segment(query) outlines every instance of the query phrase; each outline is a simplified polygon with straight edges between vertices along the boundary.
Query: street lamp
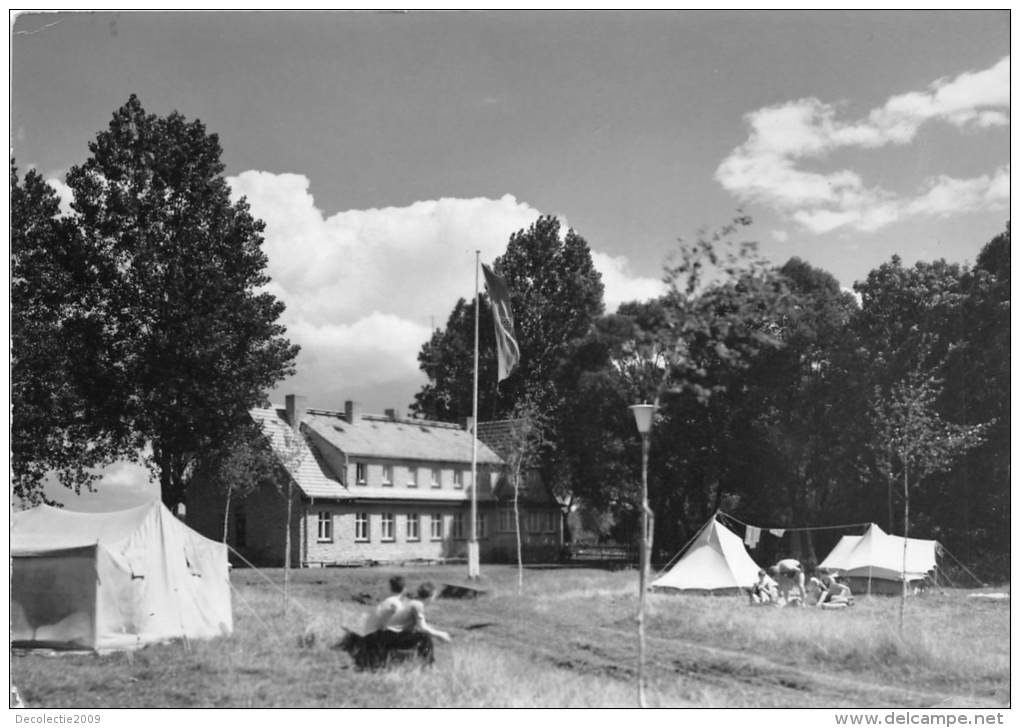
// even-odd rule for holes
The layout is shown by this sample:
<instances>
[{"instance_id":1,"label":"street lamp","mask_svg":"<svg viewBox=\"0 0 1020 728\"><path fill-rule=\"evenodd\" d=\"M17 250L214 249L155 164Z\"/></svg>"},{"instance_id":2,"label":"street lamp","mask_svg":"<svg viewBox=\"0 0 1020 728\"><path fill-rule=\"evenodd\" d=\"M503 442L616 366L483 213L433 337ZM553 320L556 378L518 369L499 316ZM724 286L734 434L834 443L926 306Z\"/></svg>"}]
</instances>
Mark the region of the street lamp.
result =
<instances>
[{"instance_id":1,"label":"street lamp","mask_svg":"<svg viewBox=\"0 0 1020 728\"><path fill-rule=\"evenodd\" d=\"M644 681L644 664L645 646L644 623L645 599L651 550L651 541L649 524L651 513L648 503L647 475L650 445L649 439L655 406L651 404L637 404L629 407L634 416L635 422L642 439L642 516L641 520L639 594L639 609L637 618L639 642L638 693L639 706L645 708Z\"/></svg>"}]
</instances>

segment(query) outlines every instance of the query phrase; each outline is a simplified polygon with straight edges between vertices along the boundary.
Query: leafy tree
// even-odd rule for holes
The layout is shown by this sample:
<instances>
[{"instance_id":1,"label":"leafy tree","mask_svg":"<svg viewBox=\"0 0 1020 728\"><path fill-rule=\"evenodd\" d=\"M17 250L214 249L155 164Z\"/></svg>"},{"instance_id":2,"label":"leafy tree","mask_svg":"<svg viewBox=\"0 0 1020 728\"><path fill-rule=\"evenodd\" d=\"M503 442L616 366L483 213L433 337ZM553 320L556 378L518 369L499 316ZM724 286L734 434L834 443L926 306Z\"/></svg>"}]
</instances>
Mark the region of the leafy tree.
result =
<instances>
[{"instance_id":1,"label":"leafy tree","mask_svg":"<svg viewBox=\"0 0 1020 728\"><path fill-rule=\"evenodd\" d=\"M848 324L857 308L854 296L842 290L834 277L794 257L778 270L787 283L789 298L777 322L777 334L784 344L758 358L744 381L750 392L737 416L754 423L754 434L759 434L771 454L756 452L757 458L769 458L773 466L763 473L760 464L747 473L749 486L756 482L768 490L768 497L761 498L763 507L755 515L770 523L822 524L828 512L839 512L832 506L841 484L851 477L852 454L845 449L841 417L836 417L841 391L846 385L846 372L839 368L836 353L845 343ZM808 561L818 563L811 531L795 533L803 539L793 549ZM737 451L748 449L744 439Z\"/></svg>"},{"instance_id":2,"label":"leafy tree","mask_svg":"<svg viewBox=\"0 0 1020 728\"><path fill-rule=\"evenodd\" d=\"M280 464L267 438L255 422L248 420L236 428L211 457L206 458L204 466L208 468L210 484L224 496L223 542L227 543L231 501L243 500L257 489L261 483L274 481L279 472Z\"/></svg>"},{"instance_id":3,"label":"leafy tree","mask_svg":"<svg viewBox=\"0 0 1020 728\"><path fill-rule=\"evenodd\" d=\"M1006 568L1005 558L993 558L1008 551L1009 445L1009 279L1008 269L1009 229L986 246L973 269L939 260L906 268L896 257L871 273L865 281L855 286L862 296L862 309L854 324L854 336L860 343L858 396L866 402L875 387L886 393L916 370L933 372L945 383L933 405L937 413L948 421L971 426L991 421L984 442L959 458L952 467L932 475L912 503L913 522L973 563L984 563L990 570ZM887 480L887 471L872 452L873 481L883 484L885 492L861 493L862 502L886 502L890 526L894 517L896 489Z\"/></svg>"},{"instance_id":4,"label":"leafy tree","mask_svg":"<svg viewBox=\"0 0 1020 728\"><path fill-rule=\"evenodd\" d=\"M514 497L513 501L518 572L518 588L519 594L523 589L523 559L521 529L521 518L519 504L522 476L526 477L527 471L533 467L538 456L548 444L545 431L548 426L547 419L541 410L530 400L526 399L518 403L511 414L506 444L505 469L514 490Z\"/></svg>"},{"instance_id":5,"label":"leafy tree","mask_svg":"<svg viewBox=\"0 0 1020 728\"><path fill-rule=\"evenodd\" d=\"M163 501L170 507L182 501L199 457L215 447L251 407L264 403L267 390L292 372L297 349L288 342L279 320L284 305L263 289L270 280L265 273L267 259L261 248L263 224L251 217L246 200L231 203L218 137L176 112L164 117L148 114L134 94L90 146L91 157L68 174L67 181L74 194L75 222L90 261L89 322L95 327L90 353L103 374L104 391L88 393L104 430L115 434L120 445L140 451L146 443L152 448L148 463L159 478Z\"/></svg>"},{"instance_id":6,"label":"leafy tree","mask_svg":"<svg viewBox=\"0 0 1020 728\"><path fill-rule=\"evenodd\" d=\"M656 518L655 541L673 544L718 509L726 496L723 485L727 460L731 459L732 428L738 424L732 409L720 406L721 395L736 397L742 392L744 373L762 352L782 345L777 322L788 300L784 280L758 255L755 243L734 239L752 222L745 216L739 216L712 234L702 230L692 242L681 241L672 260L664 267L668 291L660 302L622 307L619 313L634 316L632 334L621 339L611 353L611 366L619 375L632 401L654 402L658 413L653 431L649 491Z\"/></svg>"},{"instance_id":7,"label":"leafy tree","mask_svg":"<svg viewBox=\"0 0 1020 728\"><path fill-rule=\"evenodd\" d=\"M903 522L904 539L909 538L909 524L910 486L917 487L926 477L946 469L962 454L980 443L987 425L969 426L945 422L935 408L935 402L939 395L942 384L931 372L917 368L891 387L889 392L876 391L872 406L876 437L874 445L884 469L891 479L897 471L902 480L904 501ZM900 614L900 630L902 631L907 582L904 580ZM904 546L904 572L906 569L906 540Z\"/></svg>"},{"instance_id":8,"label":"leafy tree","mask_svg":"<svg viewBox=\"0 0 1020 728\"><path fill-rule=\"evenodd\" d=\"M435 329L430 340L423 345L418 355L419 367L430 379L415 395L415 400L409 407L418 416L441 421L455 421L471 415L472 411L475 301L468 302L462 298L455 304L444 329ZM494 333L491 325L483 325L479 324L479 394L478 409L480 418L496 420L505 414L499 407L496 384L497 370ZM487 295L480 293L481 313L490 315Z\"/></svg>"},{"instance_id":9,"label":"leafy tree","mask_svg":"<svg viewBox=\"0 0 1020 728\"><path fill-rule=\"evenodd\" d=\"M1010 304L1010 231L1007 224L1006 231L992 239L981 251L974 267L965 274L962 283L964 300L955 323L957 334L947 359L944 374L946 384L939 405L948 419L965 425L991 421L984 442L963 456L949 473L936 478L927 490L933 490L930 505L933 519L943 532L939 535L953 545L965 562L981 566L990 577L1009 574L1011 427L1010 404L1011 347Z\"/></svg>"},{"instance_id":10,"label":"leafy tree","mask_svg":"<svg viewBox=\"0 0 1020 728\"><path fill-rule=\"evenodd\" d=\"M533 396L548 413L554 411L563 397L562 389L571 385L563 376L562 367L573 342L586 335L603 308L601 279L592 262L586 241L571 229L562 238L558 219L544 215L527 229L512 234L505 253L494 261L493 270L505 280L510 291L521 355L519 367L497 387L495 372L495 342L491 325L480 326L479 414L490 419L506 417L525 396ZM418 415L435 419L459 419L470 415L473 384L474 302L459 300L442 330L437 330L419 353L419 365L430 381L415 396L411 409ZM485 294L481 295L483 317L491 316Z\"/></svg>"},{"instance_id":11,"label":"leafy tree","mask_svg":"<svg viewBox=\"0 0 1020 728\"><path fill-rule=\"evenodd\" d=\"M603 286L584 239L571 229L563 236L557 218L543 215L527 229L512 234L505 253L494 261L494 271L505 280L511 295L521 362L506 380L496 385L495 337L491 325L479 326L479 417L494 420L510 416L518 402L531 401L548 423L544 446L537 460L546 483L559 482L561 491L553 494L570 499L561 481L553 476L556 466L554 454L569 425L565 420L566 403L576 398L577 381L569 362L575 347L602 313ZM419 365L429 380L415 396L411 409L420 416L443 420L457 420L472 414L474 323L475 302L457 302L444 330L437 330L419 353ZM487 300L482 294L482 316L491 317Z\"/></svg>"},{"instance_id":12,"label":"leafy tree","mask_svg":"<svg viewBox=\"0 0 1020 728\"><path fill-rule=\"evenodd\" d=\"M11 463L13 496L31 504L44 500L40 484L48 472L55 471L62 483L78 492L99 477L92 468L113 460L118 453L113 439L99 428L88 396L94 391L102 392L102 376L88 351L97 323L91 310L93 297L83 288L88 281L89 259L70 220L61 217L56 192L32 169L20 180L12 159L10 174L11 201Z\"/></svg>"}]
</instances>

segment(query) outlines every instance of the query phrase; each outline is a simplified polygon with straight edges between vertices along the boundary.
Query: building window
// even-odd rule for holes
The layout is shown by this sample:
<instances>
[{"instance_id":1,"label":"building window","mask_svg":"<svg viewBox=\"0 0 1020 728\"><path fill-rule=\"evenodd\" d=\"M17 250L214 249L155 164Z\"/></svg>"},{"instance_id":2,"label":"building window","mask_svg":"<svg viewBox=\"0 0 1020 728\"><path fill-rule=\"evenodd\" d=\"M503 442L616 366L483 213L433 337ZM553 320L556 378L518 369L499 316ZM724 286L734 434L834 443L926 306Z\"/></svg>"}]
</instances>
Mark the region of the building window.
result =
<instances>
[{"instance_id":1,"label":"building window","mask_svg":"<svg viewBox=\"0 0 1020 728\"><path fill-rule=\"evenodd\" d=\"M368 513L362 512L355 515L355 541L362 542L368 542L370 537L369 528L369 520Z\"/></svg>"},{"instance_id":2,"label":"building window","mask_svg":"<svg viewBox=\"0 0 1020 728\"><path fill-rule=\"evenodd\" d=\"M382 486L393 486L393 465L384 465L382 469Z\"/></svg>"},{"instance_id":3,"label":"building window","mask_svg":"<svg viewBox=\"0 0 1020 728\"><path fill-rule=\"evenodd\" d=\"M457 469L453 471L453 484L454 488L458 489L462 489L464 485L463 478L463 474L464 474L462 470Z\"/></svg>"},{"instance_id":4,"label":"building window","mask_svg":"<svg viewBox=\"0 0 1020 728\"><path fill-rule=\"evenodd\" d=\"M454 539L465 539L465 534L464 521L465 521L463 512L457 512L453 514L452 534Z\"/></svg>"},{"instance_id":5,"label":"building window","mask_svg":"<svg viewBox=\"0 0 1020 728\"><path fill-rule=\"evenodd\" d=\"M477 534L479 539L485 538L487 534L486 527L486 514L477 514Z\"/></svg>"},{"instance_id":6,"label":"building window","mask_svg":"<svg viewBox=\"0 0 1020 728\"><path fill-rule=\"evenodd\" d=\"M407 483L407 487L416 488L418 485L418 469L415 467L409 467L408 470Z\"/></svg>"},{"instance_id":7,"label":"building window","mask_svg":"<svg viewBox=\"0 0 1020 728\"><path fill-rule=\"evenodd\" d=\"M528 513L528 531L531 533L541 533L543 524L542 512L534 511Z\"/></svg>"},{"instance_id":8,"label":"building window","mask_svg":"<svg viewBox=\"0 0 1020 728\"><path fill-rule=\"evenodd\" d=\"M381 517L381 541L391 541L395 540L394 533L394 513L383 513Z\"/></svg>"},{"instance_id":9,"label":"building window","mask_svg":"<svg viewBox=\"0 0 1020 728\"><path fill-rule=\"evenodd\" d=\"M408 541L420 541L420 519L418 513L409 513L407 516L406 536Z\"/></svg>"},{"instance_id":10,"label":"building window","mask_svg":"<svg viewBox=\"0 0 1020 728\"><path fill-rule=\"evenodd\" d=\"M514 513L512 507L501 507L499 510L499 530L502 532L514 532Z\"/></svg>"},{"instance_id":11,"label":"building window","mask_svg":"<svg viewBox=\"0 0 1020 728\"><path fill-rule=\"evenodd\" d=\"M356 465L356 483L360 485L366 485L366 463L357 462Z\"/></svg>"},{"instance_id":12,"label":"building window","mask_svg":"<svg viewBox=\"0 0 1020 728\"><path fill-rule=\"evenodd\" d=\"M558 530L557 518L558 514L554 511L548 511L545 513L546 517L546 531L550 533L556 533Z\"/></svg>"},{"instance_id":13,"label":"building window","mask_svg":"<svg viewBox=\"0 0 1020 728\"><path fill-rule=\"evenodd\" d=\"M234 517L234 542L237 547L246 547L246 514L242 511L236 511Z\"/></svg>"},{"instance_id":14,"label":"building window","mask_svg":"<svg viewBox=\"0 0 1020 728\"><path fill-rule=\"evenodd\" d=\"M434 488L441 488L441 472L439 468L431 468L431 486Z\"/></svg>"},{"instance_id":15,"label":"building window","mask_svg":"<svg viewBox=\"0 0 1020 728\"><path fill-rule=\"evenodd\" d=\"M318 523L317 540L320 542L332 542L333 538L333 524L332 513L325 511L320 511L318 514Z\"/></svg>"},{"instance_id":16,"label":"building window","mask_svg":"<svg viewBox=\"0 0 1020 728\"><path fill-rule=\"evenodd\" d=\"M443 521L442 514L434 513L430 517L430 538L434 541L443 539Z\"/></svg>"}]
</instances>

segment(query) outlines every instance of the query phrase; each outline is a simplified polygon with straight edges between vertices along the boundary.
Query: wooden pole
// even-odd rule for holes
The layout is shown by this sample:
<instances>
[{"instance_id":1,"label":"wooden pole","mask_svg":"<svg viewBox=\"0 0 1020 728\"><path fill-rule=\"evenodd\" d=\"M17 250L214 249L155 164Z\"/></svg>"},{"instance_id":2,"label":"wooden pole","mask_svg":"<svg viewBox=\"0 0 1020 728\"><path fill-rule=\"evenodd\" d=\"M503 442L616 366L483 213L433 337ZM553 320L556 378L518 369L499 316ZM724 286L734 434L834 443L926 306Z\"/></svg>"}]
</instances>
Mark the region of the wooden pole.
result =
<instances>
[{"instance_id":1,"label":"wooden pole","mask_svg":"<svg viewBox=\"0 0 1020 728\"><path fill-rule=\"evenodd\" d=\"M479 554L479 546L477 538L477 435L478 411L479 345L479 277L480 251L476 249L475 284L474 348L472 403L473 401L471 434L472 440L472 468L471 491L470 527L468 550L468 579L476 579L480 577Z\"/></svg>"}]
</instances>

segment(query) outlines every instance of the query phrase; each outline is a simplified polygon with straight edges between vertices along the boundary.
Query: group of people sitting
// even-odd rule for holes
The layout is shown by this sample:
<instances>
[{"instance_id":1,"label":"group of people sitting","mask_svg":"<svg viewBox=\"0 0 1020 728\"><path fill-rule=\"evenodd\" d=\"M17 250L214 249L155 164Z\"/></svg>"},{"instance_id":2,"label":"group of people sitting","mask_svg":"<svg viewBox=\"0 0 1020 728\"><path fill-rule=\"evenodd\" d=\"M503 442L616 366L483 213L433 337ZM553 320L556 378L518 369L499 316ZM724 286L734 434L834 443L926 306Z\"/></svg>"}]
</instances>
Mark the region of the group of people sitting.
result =
<instances>
[{"instance_id":1,"label":"group of people sitting","mask_svg":"<svg viewBox=\"0 0 1020 728\"><path fill-rule=\"evenodd\" d=\"M413 594L407 590L405 580L402 576L394 576L389 581L391 594L380 602L372 613L367 616L364 629L364 636L348 631L339 646L350 654L359 668L376 669L414 656L426 664L434 663L434 639L444 642L452 641L449 634L428 624L425 615L425 604L434 599L436 593L435 586L430 582L424 582Z\"/></svg>"},{"instance_id":2,"label":"group of people sitting","mask_svg":"<svg viewBox=\"0 0 1020 728\"><path fill-rule=\"evenodd\" d=\"M766 570L758 570L758 580L748 590L750 604L773 604L779 606L790 605L807 606L810 592L814 606L820 607L841 605L848 606L853 604L853 598L849 586L839 581L836 572L821 568L816 570L816 575L806 580L805 570L797 559L787 558L780 561Z\"/></svg>"}]
</instances>

